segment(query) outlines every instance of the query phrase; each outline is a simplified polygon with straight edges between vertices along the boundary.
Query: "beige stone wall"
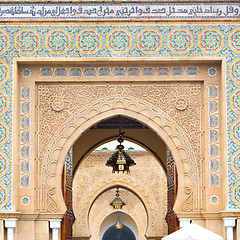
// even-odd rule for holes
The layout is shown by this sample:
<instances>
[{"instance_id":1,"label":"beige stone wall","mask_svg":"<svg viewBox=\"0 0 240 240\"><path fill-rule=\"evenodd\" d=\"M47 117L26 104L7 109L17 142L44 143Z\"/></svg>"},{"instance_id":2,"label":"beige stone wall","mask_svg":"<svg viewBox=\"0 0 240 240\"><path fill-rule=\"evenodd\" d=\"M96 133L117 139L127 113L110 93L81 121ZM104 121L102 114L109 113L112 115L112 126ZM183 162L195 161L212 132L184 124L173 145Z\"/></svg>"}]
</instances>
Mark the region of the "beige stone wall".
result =
<instances>
[{"instance_id":1,"label":"beige stone wall","mask_svg":"<svg viewBox=\"0 0 240 240\"><path fill-rule=\"evenodd\" d=\"M107 160L113 153L113 151L92 152L79 166L74 176L73 189L73 208L76 219L73 228L73 237L87 236L91 235L93 240L97 240L101 233L100 229L101 225L105 218L115 211L109 205L115 196L115 185L123 186L125 189L120 188L121 197L127 204L122 211L127 214L136 222L139 240L145 239L144 235L160 237L167 234L167 225L165 221L165 217L167 210L167 184L166 175L163 169L159 163L151 154L146 151L128 151L129 155L135 160L136 166L132 167L130 173L120 174L113 174L111 168L105 166Z\"/></svg>"}]
</instances>

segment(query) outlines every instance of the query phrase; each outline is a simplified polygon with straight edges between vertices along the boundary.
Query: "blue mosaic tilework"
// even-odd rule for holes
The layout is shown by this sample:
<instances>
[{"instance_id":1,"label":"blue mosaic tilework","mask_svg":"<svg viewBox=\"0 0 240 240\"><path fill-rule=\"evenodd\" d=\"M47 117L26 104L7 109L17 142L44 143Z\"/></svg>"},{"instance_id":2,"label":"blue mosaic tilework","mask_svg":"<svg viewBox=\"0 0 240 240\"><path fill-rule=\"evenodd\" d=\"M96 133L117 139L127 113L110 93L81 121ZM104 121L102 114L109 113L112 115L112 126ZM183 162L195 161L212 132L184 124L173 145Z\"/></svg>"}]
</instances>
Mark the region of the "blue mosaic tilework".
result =
<instances>
[{"instance_id":1,"label":"blue mosaic tilework","mask_svg":"<svg viewBox=\"0 0 240 240\"><path fill-rule=\"evenodd\" d=\"M30 188L31 177L30 172L30 163L31 141L31 132L30 125L24 124L20 124L20 130L21 128L20 137L20 188ZM26 120L28 121L26 122L31 122L31 101L32 103L31 92L32 92L31 87L22 87L21 90L21 110L20 108L21 116L21 121ZM23 75L24 77L28 76L31 73L25 69ZM26 74L27 71L27 76Z\"/></svg>"},{"instance_id":2,"label":"blue mosaic tilework","mask_svg":"<svg viewBox=\"0 0 240 240\"><path fill-rule=\"evenodd\" d=\"M225 57L227 65L226 69L227 91L227 112L228 116L227 121L228 144L229 192L229 208L234 209L240 209L240 114L240 25L234 25L132 25L102 26L98 25L90 26L71 25L45 26L47 25L21 26L9 25L0 27L0 136L0 210L11 210L12 192L12 104L13 59L17 57L70 57L74 58L78 57L82 58L103 57L120 57L124 58L131 57L137 58L144 57ZM159 70L159 74L166 74L169 70L167 68ZM57 74L66 74L60 68ZM71 74L80 74L76 68ZM115 74L121 74L122 70L120 68ZM181 74L177 68L175 72ZM135 74L132 68L131 74Z\"/></svg>"},{"instance_id":3,"label":"blue mosaic tilework","mask_svg":"<svg viewBox=\"0 0 240 240\"><path fill-rule=\"evenodd\" d=\"M208 88L208 124L209 138L208 142L209 148L209 153L208 157L209 161L209 171L210 181L209 186L212 187L220 187L220 176L219 172L220 167L219 160L219 105L218 86L213 85L209 85ZM212 74L209 76L215 76L215 75L217 71L215 68L209 68L208 70L209 74Z\"/></svg>"}]
</instances>

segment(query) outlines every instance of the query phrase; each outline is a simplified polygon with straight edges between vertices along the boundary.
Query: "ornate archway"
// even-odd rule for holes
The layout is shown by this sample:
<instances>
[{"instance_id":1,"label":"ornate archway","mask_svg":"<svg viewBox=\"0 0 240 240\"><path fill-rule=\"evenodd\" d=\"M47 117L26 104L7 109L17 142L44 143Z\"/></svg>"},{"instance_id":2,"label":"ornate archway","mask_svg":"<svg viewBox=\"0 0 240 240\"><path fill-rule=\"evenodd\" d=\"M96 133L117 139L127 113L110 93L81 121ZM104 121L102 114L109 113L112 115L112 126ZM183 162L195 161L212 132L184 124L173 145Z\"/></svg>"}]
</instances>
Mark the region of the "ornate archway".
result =
<instances>
[{"instance_id":1,"label":"ornate archway","mask_svg":"<svg viewBox=\"0 0 240 240\"><path fill-rule=\"evenodd\" d=\"M144 101L125 96L113 96L105 99L101 99L82 108L75 112L62 124L49 142L42 166L41 176L42 190L47 190L47 207L48 211L55 212L64 211L65 207L60 186L61 186L61 179L63 164L69 149L82 133L94 124L102 120L118 115L126 116L138 120L146 125L162 138L171 151L176 163L179 180L180 178L178 191L181 198L177 198L175 206L176 212L187 211L193 210L193 196L198 196L198 187L199 177L196 158L195 157L191 145L183 131L174 120L161 110Z\"/></svg>"}]
</instances>

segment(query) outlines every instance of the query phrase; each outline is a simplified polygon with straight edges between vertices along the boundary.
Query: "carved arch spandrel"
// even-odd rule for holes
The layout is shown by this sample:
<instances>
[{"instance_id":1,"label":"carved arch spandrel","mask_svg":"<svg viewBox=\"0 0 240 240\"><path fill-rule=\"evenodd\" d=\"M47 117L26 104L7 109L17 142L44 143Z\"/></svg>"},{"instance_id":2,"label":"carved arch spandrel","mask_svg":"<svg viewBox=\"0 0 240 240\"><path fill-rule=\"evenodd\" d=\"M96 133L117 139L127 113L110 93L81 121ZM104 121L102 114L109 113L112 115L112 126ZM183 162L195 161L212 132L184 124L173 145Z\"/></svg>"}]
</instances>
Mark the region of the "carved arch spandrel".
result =
<instances>
[{"instance_id":1,"label":"carved arch spandrel","mask_svg":"<svg viewBox=\"0 0 240 240\"><path fill-rule=\"evenodd\" d=\"M43 160L41 175L42 191L45 196L46 206L42 211L59 212L64 212L65 208L65 204L63 200L61 189L61 179L63 164L70 148L81 135L84 132L92 126L102 120L118 115L126 116L134 119L146 125L155 132L158 136L162 138L171 151L176 162L179 181L178 196L175 205L175 211L194 211L193 200L198 194L198 189L199 175L197 165L197 161L194 155L191 145L183 131L172 118L163 111L142 100L130 97L117 96L113 96L105 99L100 99L79 110L72 114L58 130L55 135L51 140Z\"/></svg>"}]
</instances>

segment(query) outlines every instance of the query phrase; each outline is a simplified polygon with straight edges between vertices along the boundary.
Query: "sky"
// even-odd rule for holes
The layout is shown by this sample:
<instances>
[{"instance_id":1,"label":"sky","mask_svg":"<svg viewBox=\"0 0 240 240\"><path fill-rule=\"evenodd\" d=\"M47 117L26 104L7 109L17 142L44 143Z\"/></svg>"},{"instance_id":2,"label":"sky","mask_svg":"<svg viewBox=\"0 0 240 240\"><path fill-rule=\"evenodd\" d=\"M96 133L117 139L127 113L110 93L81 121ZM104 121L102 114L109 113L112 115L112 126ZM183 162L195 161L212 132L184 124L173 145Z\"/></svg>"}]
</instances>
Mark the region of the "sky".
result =
<instances>
[{"instance_id":1,"label":"sky","mask_svg":"<svg viewBox=\"0 0 240 240\"><path fill-rule=\"evenodd\" d=\"M118 144L117 140L113 140L115 141L111 141L100 146L95 150L102 150L102 148L107 148L109 150L115 150L116 147L119 143ZM145 150L145 149L138 145L129 141L125 140L124 141L122 144L124 146L124 150L126 150L131 147L132 147L136 150Z\"/></svg>"}]
</instances>

